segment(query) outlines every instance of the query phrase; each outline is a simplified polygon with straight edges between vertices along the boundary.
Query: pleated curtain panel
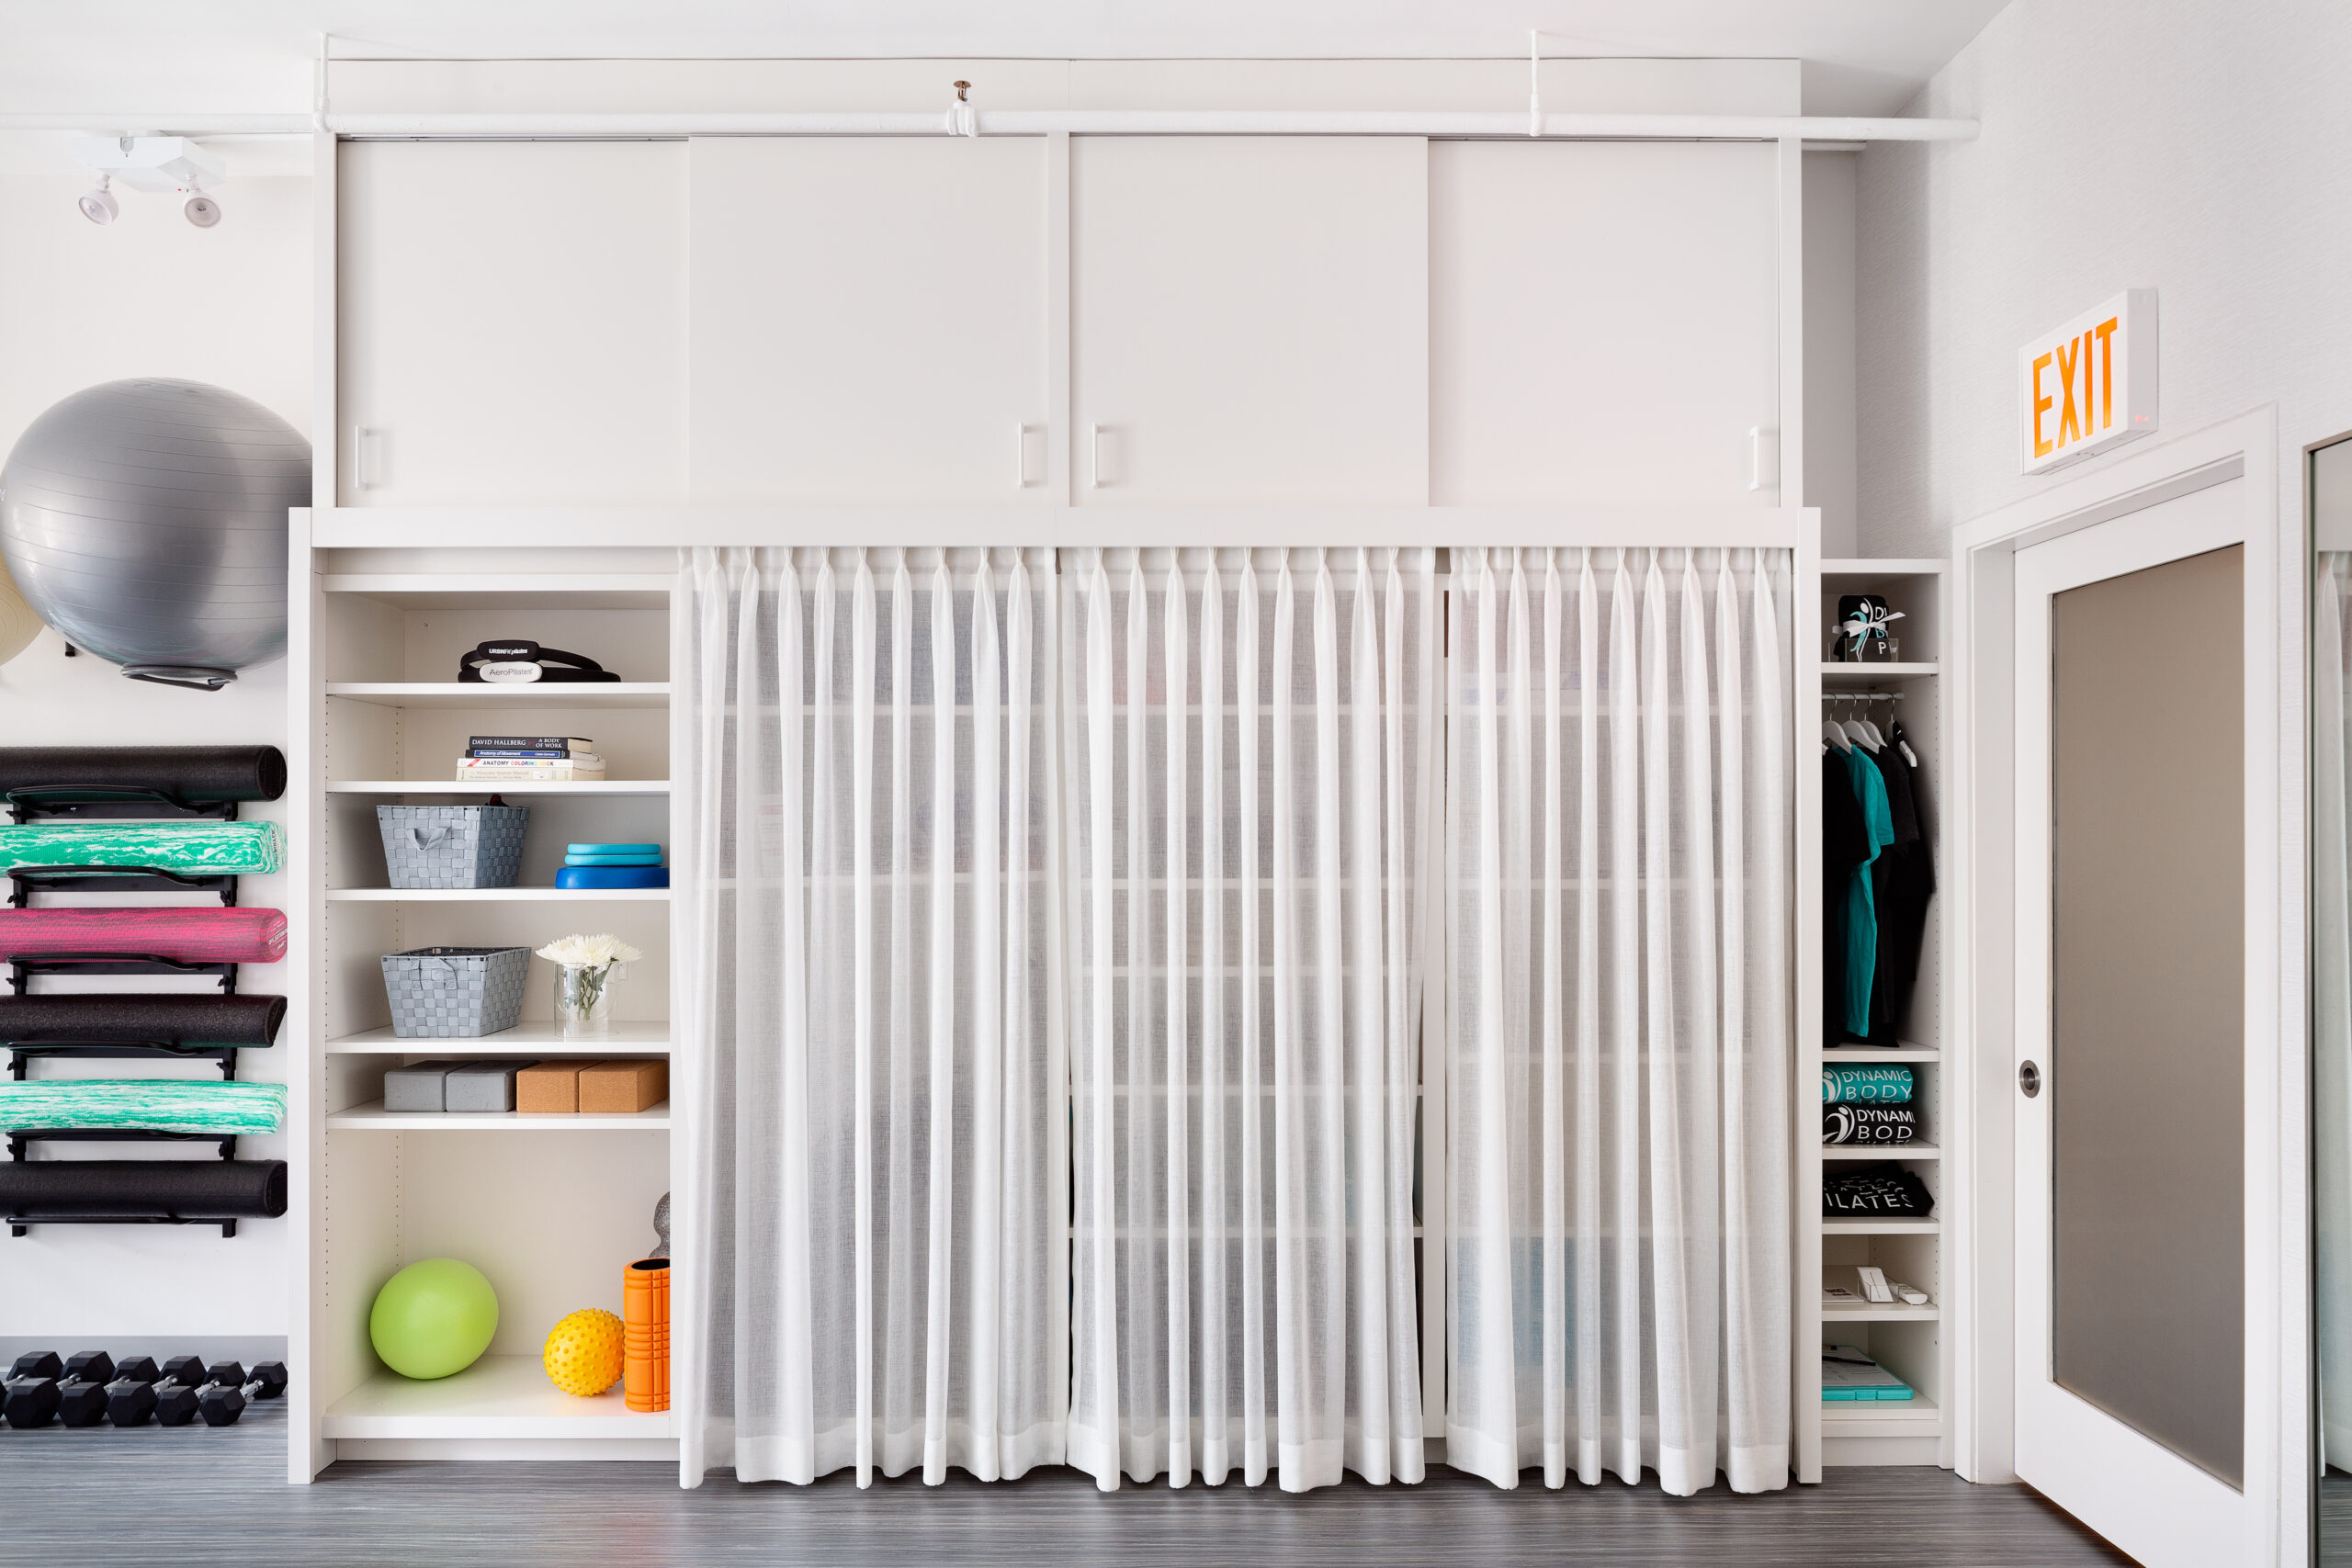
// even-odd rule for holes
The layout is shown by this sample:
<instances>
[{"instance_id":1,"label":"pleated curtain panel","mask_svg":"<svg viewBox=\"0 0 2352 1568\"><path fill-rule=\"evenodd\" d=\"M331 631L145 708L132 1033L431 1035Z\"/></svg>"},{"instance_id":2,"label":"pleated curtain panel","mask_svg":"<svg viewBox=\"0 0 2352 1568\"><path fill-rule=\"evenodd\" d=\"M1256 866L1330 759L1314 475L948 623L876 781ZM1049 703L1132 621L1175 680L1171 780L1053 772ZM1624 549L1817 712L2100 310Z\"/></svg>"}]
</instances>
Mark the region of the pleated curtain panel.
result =
<instances>
[{"instance_id":1,"label":"pleated curtain panel","mask_svg":"<svg viewBox=\"0 0 2352 1568\"><path fill-rule=\"evenodd\" d=\"M880 549L687 551L673 637L684 763L674 791L682 948L673 986L698 1155L681 1220L700 1280L676 1336L684 1475L731 1464L743 1480L964 1470L989 1480L1069 1462L1098 1483L1420 1481L1426 1437L1498 1484L1657 1471L1668 1491L1784 1485L1789 1449L1790 785L1786 551ZM1423 1410L1422 1319L1446 1322L1446 1411ZM1422 1270L1423 1194L1444 1186L1442 1280ZM1442 1146L1424 1147L1423 1103L1444 1090Z\"/></svg>"},{"instance_id":2,"label":"pleated curtain panel","mask_svg":"<svg viewBox=\"0 0 2352 1568\"><path fill-rule=\"evenodd\" d=\"M1691 1494L1724 1470L1738 1492L1785 1486L1790 1450L1790 785L1786 556L1770 552L1455 550L1453 652L1447 780L1451 844L1450 1326L1448 1462L1507 1486L1537 1467L1549 1485L1655 1468L1667 1492Z\"/></svg>"}]
</instances>

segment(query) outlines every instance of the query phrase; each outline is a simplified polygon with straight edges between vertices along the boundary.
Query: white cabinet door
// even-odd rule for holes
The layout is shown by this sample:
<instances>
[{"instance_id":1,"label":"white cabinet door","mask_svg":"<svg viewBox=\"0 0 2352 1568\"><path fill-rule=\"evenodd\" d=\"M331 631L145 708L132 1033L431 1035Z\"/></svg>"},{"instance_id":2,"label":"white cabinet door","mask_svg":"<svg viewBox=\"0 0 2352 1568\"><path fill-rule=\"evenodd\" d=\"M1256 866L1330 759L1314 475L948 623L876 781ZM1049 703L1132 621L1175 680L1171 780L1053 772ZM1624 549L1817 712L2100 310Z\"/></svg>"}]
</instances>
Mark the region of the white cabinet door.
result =
<instances>
[{"instance_id":1,"label":"white cabinet door","mask_svg":"<svg viewBox=\"0 0 2352 1568\"><path fill-rule=\"evenodd\" d=\"M691 338L689 467L696 502L880 502L1014 504L1046 501L1046 141L1032 138L716 138L691 142Z\"/></svg>"},{"instance_id":2,"label":"white cabinet door","mask_svg":"<svg viewBox=\"0 0 2352 1568\"><path fill-rule=\"evenodd\" d=\"M1778 224L1774 148L1762 144L1453 142L1430 148L1430 492L1437 504L1779 502L1776 490L1751 491L1751 429L1778 427Z\"/></svg>"},{"instance_id":3,"label":"white cabinet door","mask_svg":"<svg viewBox=\"0 0 2352 1568\"><path fill-rule=\"evenodd\" d=\"M339 152L339 493L343 504L649 503L684 500L684 146L673 142L345 142Z\"/></svg>"},{"instance_id":4,"label":"white cabinet door","mask_svg":"<svg viewBox=\"0 0 2352 1568\"><path fill-rule=\"evenodd\" d=\"M1427 500L1427 143L1412 138L1073 137L1071 226L1074 494L1083 503L1421 503Z\"/></svg>"}]
</instances>

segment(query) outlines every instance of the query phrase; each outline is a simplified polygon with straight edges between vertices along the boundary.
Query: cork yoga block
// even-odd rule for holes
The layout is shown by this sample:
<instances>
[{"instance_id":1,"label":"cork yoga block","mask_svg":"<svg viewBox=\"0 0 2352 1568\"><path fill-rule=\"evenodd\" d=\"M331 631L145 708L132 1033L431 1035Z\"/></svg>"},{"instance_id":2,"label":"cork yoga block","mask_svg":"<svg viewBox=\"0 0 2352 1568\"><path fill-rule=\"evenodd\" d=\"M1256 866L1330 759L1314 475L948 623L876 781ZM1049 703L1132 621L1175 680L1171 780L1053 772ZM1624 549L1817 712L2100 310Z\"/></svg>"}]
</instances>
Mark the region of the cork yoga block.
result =
<instances>
[{"instance_id":1,"label":"cork yoga block","mask_svg":"<svg viewBox=\"0 0 2352 1568\"><path fill-rule=\"evenodd\" d=\"M600 1061L583 1066L578 1074L578 1111L582 1114L632 1114L648 1110L668 1099L667 1061L657 1059Z\"/></svg>"},{"instance_id":2,"label":"cork yoga block","mask_svg":"<svg viewBox=\"0 0 2352 1568\"><path fill-rule=\"evenodd\" d=\"M579 1077L584 1068L603 1065L593 1060L545 1061L526 1067L515 1078L515 1111L522 1114L573 1114L579 1112Z\"/></svg>"}]
</instances>

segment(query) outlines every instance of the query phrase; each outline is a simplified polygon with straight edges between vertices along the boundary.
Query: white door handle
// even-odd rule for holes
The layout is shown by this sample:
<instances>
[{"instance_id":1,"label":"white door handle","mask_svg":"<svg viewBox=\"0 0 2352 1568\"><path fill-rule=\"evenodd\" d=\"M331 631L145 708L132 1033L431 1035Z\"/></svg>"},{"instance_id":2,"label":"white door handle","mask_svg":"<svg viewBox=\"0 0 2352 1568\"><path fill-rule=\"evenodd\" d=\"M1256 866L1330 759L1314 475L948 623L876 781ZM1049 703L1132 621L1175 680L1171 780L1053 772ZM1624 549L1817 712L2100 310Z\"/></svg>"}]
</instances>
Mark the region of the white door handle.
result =
<instances>
[{"instance_id":1,"label":"white door handle","mask_svg":"<svg viewBox=\"0 0 2352 1568\"><path fill-rule=\"evenodd\" d=\"M352 444L352 479L355 490L365 491L375 488L380 481L376 466L371 460L375 446L376 430L364 427L354 427Z\"/></svg>"},{"instance_id":2,"label":"white door handle","mask_svg":"<svg viewBox=\"0 0 2352 1568\"><path fill-rule=\"evenodd\" d=\"M1102 457L1102 441L1104 427L1097 423L1089 425L1090 438L1090 488L1101 488L1111 482L1106 479Z\"/></svg>"},{"instance_id":3,"label":"white door handle","mask_svg":"<svg viewBox=\"0 0 2352 1568\"><path fill-rule=\"evenodd\" d=\"M1748 489L1752 491L1779 488L1780 480L1780 451L1779 430L1768 427L1751 427L1748 434L1750 443L1751 474Z\"/></svg>"},{"instance_id":4,"label":"white door handle","mask_svg":"<svg viewBox=\"0 0 2352 1568\"><path fill-rule=\"evenodd\" d=\"M1016 488L1026 489L1039 481L1032 478L1033 471L1030 460L1031 434L1035 427L1023 423L1016 424Z\"/></svg>"}]
</instances>

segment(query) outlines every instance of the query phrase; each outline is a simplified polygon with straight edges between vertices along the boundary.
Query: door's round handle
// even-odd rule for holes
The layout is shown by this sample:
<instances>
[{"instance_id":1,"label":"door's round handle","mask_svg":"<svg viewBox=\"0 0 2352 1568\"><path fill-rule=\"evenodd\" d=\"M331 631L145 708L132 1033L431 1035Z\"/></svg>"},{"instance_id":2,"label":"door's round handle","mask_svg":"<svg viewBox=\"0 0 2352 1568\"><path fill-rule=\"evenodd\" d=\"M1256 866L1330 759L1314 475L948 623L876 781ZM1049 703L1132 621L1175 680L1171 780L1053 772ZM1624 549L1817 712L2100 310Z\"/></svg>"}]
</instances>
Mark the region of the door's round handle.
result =
<instances>
[{"instance_id":1,"label":"door's round handle","mask_svg":"<svg viewBox=\"0 0 2352 1568\"><path fill-rule=\"evenodd\" d=\"M2038 1097L2041 1085L2041 1076L2038 1066L2030 1060L2023 1063L2018 1069L2018 1085L2022 1093L2029 1099Z\"/></svg>"}]
</instances>

